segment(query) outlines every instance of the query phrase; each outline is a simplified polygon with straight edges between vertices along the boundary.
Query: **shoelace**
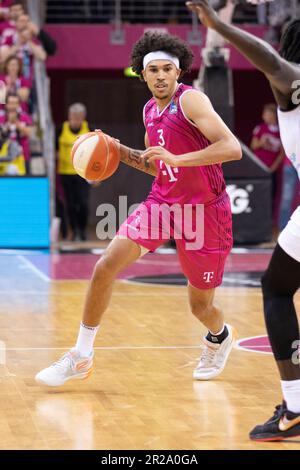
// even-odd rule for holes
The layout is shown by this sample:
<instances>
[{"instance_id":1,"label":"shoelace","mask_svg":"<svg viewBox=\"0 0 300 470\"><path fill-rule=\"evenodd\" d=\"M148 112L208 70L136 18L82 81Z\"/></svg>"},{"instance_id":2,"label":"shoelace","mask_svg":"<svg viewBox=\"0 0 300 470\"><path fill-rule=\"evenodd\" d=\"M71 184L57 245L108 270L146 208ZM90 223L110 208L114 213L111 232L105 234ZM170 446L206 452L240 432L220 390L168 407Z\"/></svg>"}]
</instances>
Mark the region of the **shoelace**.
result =
<instances>
[{"instance_id":1,"label":"shoelace","mask_svg":"<svg viewBox=\"0 0 300 470\"><path fill-rule=\"evenodd\" d=\"M73 360L70 353L65 353L58 361L51 365L53 366L50 367L53 367L60 372L63 373L69 368L73 368Z\"/></svg>"},{"instance_id":2,"label":"shoelace","mask_svg":"<svg viewBox=\"0 0 300 470\"><path fill-rule=\"evenodd\" d=\"M200 358L200 362L206 364L204 365L209 365L213 362L215 358L215 354L216 354L218 350L216 350L207 346L204 349Z\"/></svg>"},{"instance_id":3,"label":"shoelace","mask_svg":"<svg viewBox=\"0 0 300 470\"><path fill-rule=\"evenodd\" d=\"M275 421L280 419L285 413L286 412L286 408L283 403L281 404L276 406L275 408L273 418L272 416L271 421Z\"/></svg>"}]
</instances>

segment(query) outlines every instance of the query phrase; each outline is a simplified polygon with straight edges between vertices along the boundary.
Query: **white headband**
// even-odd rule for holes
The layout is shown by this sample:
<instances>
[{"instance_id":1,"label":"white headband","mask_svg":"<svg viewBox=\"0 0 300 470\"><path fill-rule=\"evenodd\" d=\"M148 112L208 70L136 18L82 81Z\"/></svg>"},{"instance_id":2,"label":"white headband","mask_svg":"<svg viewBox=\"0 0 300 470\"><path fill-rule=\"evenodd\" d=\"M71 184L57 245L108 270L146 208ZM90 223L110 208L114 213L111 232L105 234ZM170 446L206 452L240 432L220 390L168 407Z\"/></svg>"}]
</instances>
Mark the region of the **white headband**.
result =
<instances>
[{"instance_id":1,"label":"white headband","mask_svg":"<svg viewBox=\"0 0 300 470\"><path fill-rule=\"evenodd\" d=\"M158 60L167 60L173 62L177 69L181 68L180 67L179 60L177 57L167 53L168 52L160 51L155 51L149 53L144 56L143 61L143 66L144 70L145 70L147 66L151 61Z\"/></svg>"}]
</instances>

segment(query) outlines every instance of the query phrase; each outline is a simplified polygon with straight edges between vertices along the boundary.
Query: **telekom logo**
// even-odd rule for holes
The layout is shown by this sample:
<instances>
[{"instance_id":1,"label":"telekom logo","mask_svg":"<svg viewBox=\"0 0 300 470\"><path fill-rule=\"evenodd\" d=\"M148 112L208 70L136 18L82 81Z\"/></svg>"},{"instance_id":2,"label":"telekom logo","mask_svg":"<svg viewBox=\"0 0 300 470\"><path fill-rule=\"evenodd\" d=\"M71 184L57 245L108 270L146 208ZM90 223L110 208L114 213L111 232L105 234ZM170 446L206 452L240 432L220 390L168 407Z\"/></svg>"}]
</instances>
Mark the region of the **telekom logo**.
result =
<instances>
[{"instance_id":1,"label":"telekom logo","mask_svg":"<svg viewBox=\"0 0 300 470\"><path fill-rule=\"evenodd\" d=\"M210 280L212 280L214 276L214 272L204 272L203 278L207 284L208 283L212 281Z\"/></svg>"}]
</instances>

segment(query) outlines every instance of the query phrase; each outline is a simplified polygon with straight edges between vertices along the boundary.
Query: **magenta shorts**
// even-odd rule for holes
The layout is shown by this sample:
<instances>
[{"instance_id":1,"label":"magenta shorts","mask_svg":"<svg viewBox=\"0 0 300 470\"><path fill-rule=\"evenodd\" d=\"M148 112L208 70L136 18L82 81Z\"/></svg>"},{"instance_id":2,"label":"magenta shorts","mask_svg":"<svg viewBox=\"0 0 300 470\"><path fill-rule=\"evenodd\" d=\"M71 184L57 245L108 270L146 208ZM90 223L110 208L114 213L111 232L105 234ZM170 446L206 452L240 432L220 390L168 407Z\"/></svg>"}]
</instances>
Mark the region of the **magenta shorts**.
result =
<instances>
[{"instance_id":1,"label":"magenta shorts","mask_svg":"<svg viewBox=\"0 0 300 470\"><path fill-rule=\"evenodd\" d=\"M221 285L224 271L225 261L232 247L232 222L230 201L227 193L224 193L210 204L202 205L192 205L188 204L183 206L162 204L150 197L140 204L121 226L117 235L125 236L151 251L155 251L160 246L167 242L170 238L174 238L182 270L191 285L200 289L210 289Z\"/></svg>"}]
</instances>

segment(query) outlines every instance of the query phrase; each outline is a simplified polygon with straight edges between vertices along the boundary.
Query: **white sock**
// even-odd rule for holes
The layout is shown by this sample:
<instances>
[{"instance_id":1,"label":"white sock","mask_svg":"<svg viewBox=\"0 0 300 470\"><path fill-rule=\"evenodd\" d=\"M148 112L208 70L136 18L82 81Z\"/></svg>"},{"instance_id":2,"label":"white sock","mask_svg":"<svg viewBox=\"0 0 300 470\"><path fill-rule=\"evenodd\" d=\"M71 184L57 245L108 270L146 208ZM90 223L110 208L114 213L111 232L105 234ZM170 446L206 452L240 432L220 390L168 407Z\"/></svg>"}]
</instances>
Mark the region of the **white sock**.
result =
<instances>
[{"instance_id":1,"label":"white sock","mask_svg":"<svg viewBox=\"0 0 300 470\"><path fill-rule=\"evenodd\" d=\"M80 355L84 357L88 357L92 351L93 350L93 346L99 326L93 327L92 327L85 325L81 322L78 336L77 341L75 348L79 353Z\"/></svg>"},{"instance_id":2,"label":"white sock","mask_svg":"<svg viewBox=\"0 0 300 470\"><path fill-rule=\"evenodd\" d=\"M286 400L288 410L293 412L296 413L300 413L300 379L296 380L286 381L281 381L281 385L284 399Z\"/></svg>"}]
</instances>

